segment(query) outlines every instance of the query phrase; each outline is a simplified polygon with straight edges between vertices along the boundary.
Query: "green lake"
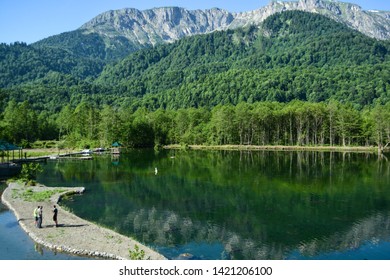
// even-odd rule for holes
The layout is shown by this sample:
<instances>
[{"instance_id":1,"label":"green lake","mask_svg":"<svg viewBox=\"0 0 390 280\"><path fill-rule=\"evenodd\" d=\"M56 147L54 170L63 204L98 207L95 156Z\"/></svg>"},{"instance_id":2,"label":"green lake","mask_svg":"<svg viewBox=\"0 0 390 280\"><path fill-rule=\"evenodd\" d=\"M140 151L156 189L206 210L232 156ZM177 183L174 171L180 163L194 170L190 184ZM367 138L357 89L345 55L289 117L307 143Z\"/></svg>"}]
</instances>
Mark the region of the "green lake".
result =
<instances>
[{"instance_id":1,"label":"green lake","mask_svg":"<svg viewBox=\"0 0 390 280\"><path fill-rule=\"evenodd\" d=\"M49 186L86 186L86 193L63 202L68 208L81 217L113 229L123 234L134 237L141 242L152 247L170 259L186 258L199 259L390 259L390 163L384 159L379 161L376 154L356 153L246 151L173 151L135 150L116 158L109 155L96 155L91 161L50 161L44 165L44 172L39 175L38 181Z\"/></svg>"}]
</instances>

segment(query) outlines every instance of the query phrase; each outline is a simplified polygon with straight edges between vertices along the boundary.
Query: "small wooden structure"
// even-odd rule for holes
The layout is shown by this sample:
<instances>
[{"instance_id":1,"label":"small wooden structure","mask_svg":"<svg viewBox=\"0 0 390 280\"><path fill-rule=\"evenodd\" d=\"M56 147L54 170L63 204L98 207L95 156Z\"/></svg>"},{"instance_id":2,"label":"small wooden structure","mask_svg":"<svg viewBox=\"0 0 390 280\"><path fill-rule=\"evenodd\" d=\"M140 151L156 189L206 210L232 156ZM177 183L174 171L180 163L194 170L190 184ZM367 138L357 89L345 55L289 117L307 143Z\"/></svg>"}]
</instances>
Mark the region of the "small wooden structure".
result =
<instances>
[{"instance_id":1,"label":"small wooden structure","mask_svg":"<svg viewBox=\"0 0 390 280\"><path fill-rule=\"evenodd\" d=\"M10 153L12 150L12 161L14 161L15 159L15 151L18 151L19 155L18 156L19 159L22 158L22 148L17 146L13 144L11 144L3 140L0 140L0 153L1 163L7 162L11 162L10 157L11 157ZM5 159L6 157L6 161Z\"/></svg>"},{"instance_id":2,"label":"small wooden structure","mask_svg":"<svg viewBox=\"0 0 390 280\"><path fill-rule=\"evenodd\" d=\"M111 149L109 150L111 150L111 154L119 155L121 150L120 150L122 146L119 142L114 142L112 145Z\"/></svg>"},{"instance_id":3,"label":"small wooden structure","mask_svg":"<svg viewBox=\"0 0 390 280\"><path fill-rule=\"evenodd\" d=\"M0 140L0 178L5 178L14 176L18 174L21 170L21 165L16 163L15 155L15 151L18 151L19 154L18 157L20 160L22 157L22 148L12 144L8 143L4 140ZM11 151L12 153L12 158L11 155Z\"/></svg>"}]
</instances>

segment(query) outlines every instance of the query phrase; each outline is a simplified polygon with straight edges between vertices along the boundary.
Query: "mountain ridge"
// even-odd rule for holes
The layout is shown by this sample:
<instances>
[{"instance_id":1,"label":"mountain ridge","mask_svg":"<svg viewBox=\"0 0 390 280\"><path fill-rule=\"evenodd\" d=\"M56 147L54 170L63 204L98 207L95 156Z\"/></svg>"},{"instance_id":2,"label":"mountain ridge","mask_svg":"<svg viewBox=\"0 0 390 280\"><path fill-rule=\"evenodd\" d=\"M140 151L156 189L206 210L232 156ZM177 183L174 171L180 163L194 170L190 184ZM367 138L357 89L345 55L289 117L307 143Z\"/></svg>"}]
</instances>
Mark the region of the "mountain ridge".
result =
<instances>
[{"instance_id":1,"label":"mountain ridge","mask_svg":"<svg viewBox=\"0 0 390 280\"><path fill-rule=\"evenodd\" d=\"M33 44L35 46L46 46L62 48L74 53L79 53L85 56L96 58L94 48L104 49L104 54L100 52L98 58L108 60L120 59L135 51L164 43L171 43L185 37L190 36L260 24L269 16L283 11L298 10L321 14L346 25L370 37L382 40L390 40L390 12L382 11L366 11L356 4L323 0L299 0L297 1L271 1L268 5L256 10L238 13L234 13L218 8L203 10L189 10L178 7L167 7L155 8L142 11L132 8L107 11L97 16L84 24L74 31L52 36ZM83 42L82 36L87 37Z\"/></svg>"},{"instance_id":2,"label":"mountain ridge","mask_svg":"<svg viewBox=\"0 0 390 280\"><path fill-rule=\"evenodd\" d=\"M379 39L384 40L390 39L390 12L384 11L364 10L358 5L352 3L338 2L326 0L299 0L297 1L272 1L267 5L261 8L251 11L236 13L217 8L202 10L188 10L184 8L176 7L163 7L144 10L143 11L132 8L128 8L109 11L101 14L81 26L80 29L91 30L96 30L94 27L104 25L108 18L115 18L120 21L130 21L142 27L149 28L146 24L152 24L157 23L152 31L164 41L171 42L184 36L200 34L221 30L243 27L249 25L258 25L269 16L275 13L290 10L298 10L312 12L322 14L347 25L352 28L357 30L368 36ZM182 32L175 33L180 24L184 24ZM199 23L201 27L192 29L194 26L187 23ZM161 34L158 34L157 27L162 27ZM173 30L166 31L164 24ZM123 30L123 24L119 27ZM363 21L358 20L363 17ZM157 43L152 40L152 44ZM208 24L204 21L205 17Z\"/></svg>"},{"instance_id":3,"label":"mountain ridge","mask_svg":"<svg viewBox=\"0 0 390 280\"><path fill-rule=\"evenodd\" d=\"M323 0L300 0L296 1L272 1L266 6L252 12L244 13L240 16L245 18L249 22L244 24L244 26L250 24L258 24L272 14L279 12L290 10L298 10L322 14L332 19L345 24L350 27L370 37L382 40L386 40L390 39L390 12L384 11L366 11L356 4L343 2ZM250 15L248 19L248 14Z\"/></svg>"},{"instance_id":4,"label":"mountain ridge","mask_svg":"<svg viewBox=\"0 0 390 280\"><path fill-rule=\"evenodd\" d=\"M177 39L195 34L201 34L227 28L234 18L232 13L218 8L203 10L189 10L179 7L162 7L142 11L132 8L127 8L113 11L109 11L98 16L81 26L80 29L89 30L100 33L106 31L105 28L112 28L119 33L123 32L123 34L132 37L137 37L140 44L149 44L153 45L163 42L172 42ZM138 31L146 34L136 33ZM184 23L183 27L179 26ZM145 36L138 36L140 34Z\"/></svg>"}]
</instances>

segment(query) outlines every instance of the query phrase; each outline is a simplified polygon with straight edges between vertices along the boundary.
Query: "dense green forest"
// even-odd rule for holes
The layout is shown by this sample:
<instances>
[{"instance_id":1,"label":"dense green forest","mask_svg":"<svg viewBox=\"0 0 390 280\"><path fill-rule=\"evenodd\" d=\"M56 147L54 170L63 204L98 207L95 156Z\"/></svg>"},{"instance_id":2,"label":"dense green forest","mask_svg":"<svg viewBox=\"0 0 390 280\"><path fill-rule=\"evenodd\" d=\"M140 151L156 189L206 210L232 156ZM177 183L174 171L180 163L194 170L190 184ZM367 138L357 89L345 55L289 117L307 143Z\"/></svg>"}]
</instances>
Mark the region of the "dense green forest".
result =
<instances>
[{"instance_id":1,"label":"dense green forest","mask_svg":"<svg viewBox=\"0 0 390 280\"><path fill-rule=\"evenodd\" d=\"M4 44L0 44L0 86L3 88L9 88L16 85L22 85L31 82L50 77L54 73L65 75L71 75L76 79L84 79L98 75L102 71L104 63L100 61L75 56L59 49L49 48L41 49L30 46L24 43L17 42L10 45ZM56 81L52 79L50 87L56 87Z\"/></svg>"},{"instance_id":2,"label":"dense green forest","mask_svg":"<svg viewBox=\"0 0 390 280\"><path fill-rule=\"evenodd\" d=\"M313 145L386 145L390 138L390 42L375 40L323 16L299 11L290 11L271 16L261 25L185 38L176 42L134 52L124 59L110 56L99 37L77 33L65 34L66 44L62 48L58 37L53 37L32 45L22 43L0 44L0 138L25 146L37 140L61 140L64 146L105 146L117 140L131 147L150 147L157 145L176 143L190 144ZM89 43L82 48L80 42L87 37Z\"/></svg>"},{"instance_id":3,"label":"dense green forest","mask_svg":"<svg viewBox=\"0 0 390 280\"><path fill-rule=\"evenodd\" d=\"M110 61L123 58L132 53L142 48L142 46L138 43L131 42L126 38L122 36L117 36L114 38L110 38L110 44L108 44L104 35L96 33L92 33L87 30L82 29L78 29L70 32L65 32L58 35L51 36L32 44L33 47L38 48L51 48L65 50L69 53L79 57L87 57L91 59L96 59Z\"/></svg>"},{"instance_id":4,"label":"dense green forest","mask_svg":"<svg viewBox=\"0 0 390 280\"><path fill-rule=\"evenodd\" d=\"M127 108L117 109L106 104L102 107L83 101L76 108L66 105L58 114L52 115L44 111L38 112L31 108L28 102L18 103L11 101L7 104L0 122L0 138L26 146L35 141L56 139L60 140L60 147L108 147L115 141L119 141L128 147L150 147L168 144L202 144L223 145L227 144L248 145L349 145L375 145L383 148L390 143L390 102L385 105L377 105L373 108L359 111L352 106L335 101L315 103L296 100L289 103L267 102L259 102L251 104L243 102L236 105L217 105L213 109L201 108L193 108L173 110L159 109L151 112L144 108L139 108L135 112Z\"/></svg>"}]
</instances>

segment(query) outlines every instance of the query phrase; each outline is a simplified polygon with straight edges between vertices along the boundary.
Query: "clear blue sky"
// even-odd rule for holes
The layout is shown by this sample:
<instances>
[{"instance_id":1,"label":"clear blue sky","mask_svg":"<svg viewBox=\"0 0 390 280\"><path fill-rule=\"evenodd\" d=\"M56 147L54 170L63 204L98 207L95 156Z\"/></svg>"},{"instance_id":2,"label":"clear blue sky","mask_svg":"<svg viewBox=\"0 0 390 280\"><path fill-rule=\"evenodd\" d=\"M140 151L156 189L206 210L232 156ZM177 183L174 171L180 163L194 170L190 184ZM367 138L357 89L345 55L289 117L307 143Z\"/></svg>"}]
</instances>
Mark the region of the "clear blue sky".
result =
<instances>
[{"instance_id":1,"label":"clear blue sky","mask_svg":"<svg viewBox=\"0 0 390 280\"><path fill-rule=\"evenodd\" d=\"M192 9L204 9L216 7L222 8L232 12L248 11L260 8L266 5L271 0L243 0L239 1L221 0L187 0L189 1L179 0L162 1L152 0L96 0L0 0L0 42L5 43L9 43L17 41L31 43L55 34L74 30L97 15L105 11L123 8L136 8L142 10L158 7L169 6L177 6ZM364 10L374 9L390 11L390 0L346 0L343 2L350 2L360 5Z\"/></svg>"}]
</instances>

